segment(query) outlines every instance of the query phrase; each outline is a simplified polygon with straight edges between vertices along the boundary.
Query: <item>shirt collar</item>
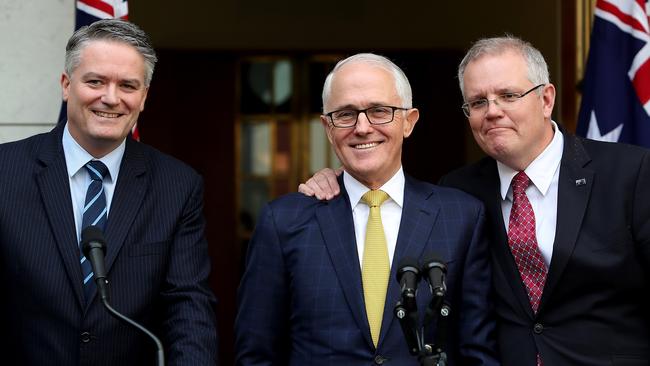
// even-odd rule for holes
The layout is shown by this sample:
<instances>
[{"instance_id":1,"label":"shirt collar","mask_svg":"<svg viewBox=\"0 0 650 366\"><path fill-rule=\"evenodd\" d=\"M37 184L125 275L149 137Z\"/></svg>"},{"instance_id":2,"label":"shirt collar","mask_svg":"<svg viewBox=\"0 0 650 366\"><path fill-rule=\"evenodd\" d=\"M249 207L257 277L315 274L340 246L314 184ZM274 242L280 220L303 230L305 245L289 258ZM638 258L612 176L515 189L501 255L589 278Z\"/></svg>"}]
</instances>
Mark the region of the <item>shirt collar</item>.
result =
<instances>
[{"instance_id":1,"label":"shirt collar","mask_svg":"<svg viewBox=\"0 0 650 366\"><path fill-rule=\"evenodd\" d=\"M404 173L402 167L400 166L399 170L383 185L379 188L388 194L393 201L403 208L403 206L405 179ZM353 208L360 202L361 197L370 189L364 185L349 174L344 171L343 176L344 185L349 197L351 206Z\"/></svg>"},{"instance_id":2,"label":"shirt collar","mask_svg":"<svg viewBox=\"0 0 650 366\"><path fill-rule=\"evenodd\" d=\"M554 136L552 140L542 153L535 158L524 171L528 176L535 187L540 191L542 195L546 194L552 182L554 175L560 164L563 150L563 135L554 121L551 121L554 131ZM500 189L501 196L504 201L507 197L510 189L511 181L518 172L497 160L497 166L501 184ZM554 174L547 174L552 171Z\"/></svg>"},{"instance_id":3,"label":"shirt collar","mask_svg":"<svg viewBox=\"0 0 650 366\"><path fill-rule=\"evenodd\" d=\"M118 147L100 159L96 159L82 147L77 142L71 135L68 128L67 122L63 132L62 142L66 163L68 175L71 179L89 160L99 160L107 166L110 176L105 178L115 182L119 173L120 165L125 149L125 138Z\"/></svg>"}]
</instances>

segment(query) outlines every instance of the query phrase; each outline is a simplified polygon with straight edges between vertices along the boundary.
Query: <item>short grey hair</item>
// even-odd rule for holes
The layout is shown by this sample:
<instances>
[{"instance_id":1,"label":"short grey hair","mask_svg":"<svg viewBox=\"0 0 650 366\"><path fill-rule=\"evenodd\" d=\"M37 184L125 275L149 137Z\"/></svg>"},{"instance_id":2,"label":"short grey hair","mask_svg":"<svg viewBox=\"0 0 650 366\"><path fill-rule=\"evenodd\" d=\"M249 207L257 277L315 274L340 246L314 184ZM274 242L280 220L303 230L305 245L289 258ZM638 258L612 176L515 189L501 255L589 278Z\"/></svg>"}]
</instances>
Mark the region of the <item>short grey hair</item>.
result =
<instances>
[{"instance_id":1,"label":"short grey hair","mask_svg":"<svg viewBox=\"0 0 650 366\"><path fill-rule=\"evenodd\" d=\"M359 53L342 60L337 63L333 69L328 75L325 80L322 93L323 111L331 93L331 86L334 75L346 64L357 63L365 63L380 67L388 71L394 76L396 91L401 100L402 104L400 107L407 108L412 108L412 91L408 79L402 70L395 64L386 57L370 53Z\"/></svg>"},{"instance_id":2,"label":"short grey hair","mask_svg":"<svg viewBox=\"0 0 650 366\"><path fill-rule=\"evenodd\" d=\"M95 22L87 26L83 26L73 33L66 46L65 65L65 72L70 77L81 61L81 53L86 45L90 42L100 40L118 42L132 46L143 56L145 65L145 86L148 87L152 79L157 57L149 38L146 33L133 23L119 19L103 19Z\"/></svg>"},{"instance_id":3,"label":"short grey hair","mask_svg":"<svg viewBox=\"0 0 650 366\"><path fill-rule=\"evenodd\" d=\"M546 62L540 51L534 47L528 42L511 35L504 35L506 36L481 39L474 43L462 60L458 68L458 76L460 89L465 99L464 82L464 73L468 64L484 55L499 55L509 51L513 51L517 52L523 56L526 62L528 71L528 79L535 85L542 84L546 84L550 82L548 67ZM542 92L538 90L538 94Z\"/></svg>"}]
</instances>

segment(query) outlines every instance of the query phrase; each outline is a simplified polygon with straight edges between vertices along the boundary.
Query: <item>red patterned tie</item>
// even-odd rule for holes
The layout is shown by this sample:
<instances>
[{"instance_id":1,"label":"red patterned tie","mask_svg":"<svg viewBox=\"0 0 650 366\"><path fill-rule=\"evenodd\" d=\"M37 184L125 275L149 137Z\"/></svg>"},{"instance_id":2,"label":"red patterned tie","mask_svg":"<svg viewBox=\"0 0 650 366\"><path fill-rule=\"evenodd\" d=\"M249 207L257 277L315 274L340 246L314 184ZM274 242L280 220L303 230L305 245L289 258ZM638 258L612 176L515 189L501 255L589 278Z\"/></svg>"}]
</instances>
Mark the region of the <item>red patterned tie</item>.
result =
<instances>
[{"instance_id":1,"label":"red patterned tie","mask_svg":"<svg viewBox=\"0 0 650 366\"><path fill-rule=\"evenodd\" d=\"M513 179L512 183L513 193L513 203L509 221L508 242L512 253L527 291L532 309L536 313L539 305L546 277L547 270L537 243L535 231L535 216L525 191L530 182L529 177L522 171L517 174Z\"/></svg>"},{"instance_id":2,"label":"red patterned tie","mask_svg":"<svg viewBox=\"0 0 650 366\"><path fill-rule=\"evenodd\" d=\"M508 243L517 266L522 280L526 288L531 306L533 311L537 313L545 282L547 273L547 269L540 252L537 241L535 231L535 216L531 204L526 195L525 190L530 183L529 177L522 171L517 174L513 179L512 183L513 193L513 203L510 215L508 234ZM538 353L537 358L537 365L541 366L542 362Z\"/></svg>"}]
</instances>

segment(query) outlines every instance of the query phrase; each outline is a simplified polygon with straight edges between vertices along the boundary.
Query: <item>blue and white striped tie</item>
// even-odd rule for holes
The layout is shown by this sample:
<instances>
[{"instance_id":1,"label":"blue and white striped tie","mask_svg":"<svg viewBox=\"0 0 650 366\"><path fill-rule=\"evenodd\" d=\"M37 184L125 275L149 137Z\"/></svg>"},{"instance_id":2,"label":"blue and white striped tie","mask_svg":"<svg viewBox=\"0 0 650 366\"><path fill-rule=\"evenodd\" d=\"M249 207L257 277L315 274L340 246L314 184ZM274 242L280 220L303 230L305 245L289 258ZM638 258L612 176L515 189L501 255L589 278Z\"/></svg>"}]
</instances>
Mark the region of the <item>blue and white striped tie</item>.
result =
<instances>
[{"instance_id":1,"label":"blue and white striped tie","mask_svg":"<svg viewBox=\"0 0 650 366\"><path fill-rule=\"evenodd\" d=\"M82 230L91 225L96 226L103 231L107 220L107 208L106 199L103 186L103 178L108 174L108 169L100 160L91 160L85 166L91 179L91 182L87 190L83 212L82 221ZM86 300L88 302L96 286L94 282L92 268L89 261L81 252L80 261L82 270L84 286L84 292Z\"/></svg>"}]
</instances>

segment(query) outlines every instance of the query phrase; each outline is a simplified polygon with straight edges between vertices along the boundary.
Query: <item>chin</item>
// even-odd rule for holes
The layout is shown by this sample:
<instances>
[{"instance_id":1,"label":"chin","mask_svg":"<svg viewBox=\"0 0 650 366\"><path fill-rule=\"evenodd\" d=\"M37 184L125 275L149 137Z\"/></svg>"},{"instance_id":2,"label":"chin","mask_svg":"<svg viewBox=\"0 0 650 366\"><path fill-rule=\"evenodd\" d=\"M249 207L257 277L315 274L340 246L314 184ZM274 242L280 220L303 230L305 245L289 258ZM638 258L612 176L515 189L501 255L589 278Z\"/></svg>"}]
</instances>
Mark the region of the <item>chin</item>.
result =
<instances>
[{"instance_id":1,"label":"chin","mask_svg":"<svg viewBox=\"0 0 650 366\"><path fill-rule=\"evenodd\" d=\"M510 151L512 150L507 147L508 146L498 145L500 146L495 146L488 150L488 154L498 160L503 161L507 160L507 159L510 155Z\"/></svg>"},{"instance_id":2,"label":"chin","mask_svg":"<svg viewBox=\"0 0 650 366\"><path fill-rule=\"evenodd\" d=\"M108 142L121 141L127 135L126 133L122 133L122 131L99 131L95 133L94 132L93 137L94 139L99 142Z\"/></svg>"}]
</instances>

